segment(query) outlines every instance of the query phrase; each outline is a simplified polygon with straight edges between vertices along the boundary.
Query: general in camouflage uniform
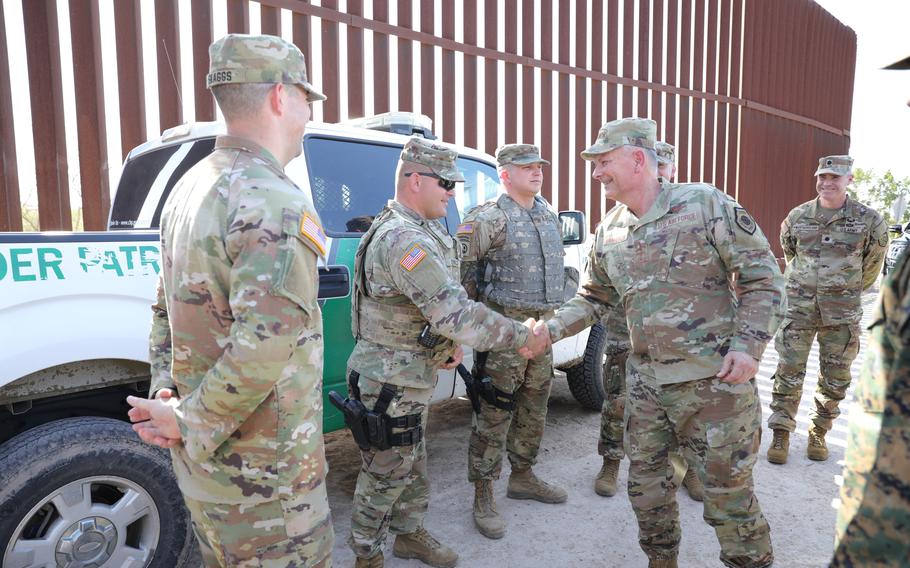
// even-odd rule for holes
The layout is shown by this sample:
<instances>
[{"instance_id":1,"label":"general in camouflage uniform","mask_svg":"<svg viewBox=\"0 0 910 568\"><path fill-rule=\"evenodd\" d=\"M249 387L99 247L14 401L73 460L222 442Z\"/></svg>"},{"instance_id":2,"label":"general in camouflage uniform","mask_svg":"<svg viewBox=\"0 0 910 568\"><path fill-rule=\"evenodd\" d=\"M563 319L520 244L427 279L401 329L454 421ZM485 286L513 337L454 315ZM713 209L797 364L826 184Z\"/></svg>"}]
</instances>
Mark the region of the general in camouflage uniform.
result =
<instances>
[{"instance_id":1,"label":"general in camouflage uniform","mask_svg":"<svg viewBox=\"0 0 910 568\"><path fill-rule=\"evenodd\" d=\"M300 152L304 125L309 117L309 102L326 98L308 82L302 53L292 44L273 36L229 35L211 44L208 83L225 114L228 135L217 137L214 150L181 178L167 201L161 217L162 273L158 288L151 333L152 399L130 412L134 420L149 405L173 409L180 441L172 443L172 464L189 510L206 567L328 567L334 539L325 483L327 469L322 436L322 389L323 345L321 312L317 299L317 260L325 255L326 238L310 199L284 174L284 165ZM283 115L273 113L272 99L282 100ZM251 82L265 85L268 91L247 88ZM154 419L138 428L155 428Z\"/></svg>"},{"instance_id":2,"label":"general in camouflage uniform","mask_svg":"<svg viewBox=\"0 0 910 568\"><path fill-rule=\"evenodd\" d=\"M462 254L461 276L464 288L472 299L482 300L488 307L515 320L547 319L564 299L564 251L558 217L539 194L543 180L542 166L550 163L541 158L537 146L523 144L509 144L500 148L496 155L500 177L506 192L497 199L478 206L467 214L457 232ZM495 404L481 398L480 413L474 416L468 456L468 480L475 484L474 519L480 533L490 538L502 538L507 527L495 507L492 482L500 477L503 452L507 452L511 467L507 496L514 498L534 499L547 503L563 503L568 496L564 490L539 480L530 469L536 461L545 425L548 400L553 376L552 351L548 350L529 361L513 350L498 350L485 354L475 354L475 377L489 376L494 387L510 400L495 398Z\"/></svg>"},{"instance_id":3,"label":"general in camouflage uniform","mask_svg":"<svg viewBox=\"0 0 910 568\"><path fill-rule=\"evenodd\" d=\"M624 204L610 211L597 229L583 290L546 323L552 342L570 336L603 318L612 306L624 303L632 347L627 364L626 448L630 459L629 496L639 524L639 540L652 568L675 567L680 537L678 507L669 476L669 453L680 449L690 464L694 464L705 489L704 518L715 530L721 546L720 560L727 566L753 568L770 566L773 560L769 529L753 491L752 470L759 446L761 411L754 375L764 349L777 327L785 302L783 279L766 239L751 216L733 200L706 184L671 184L658 178L654 151L656 128L654 121L634 118L609 122L601 128L596 143L581 155L595 163L594 178L602 183L605 195ZM735 293L730 284L732 275L739 275Z\"/></svg>"},{"instance_id":4,"label":"general in camouflage uniform","mask_svg":"<svg viewBox=\"0 0 910 568\"><path fill-rule=\"evenodd\" d=\"M353 332L358 341L347 364L366 408L374 410L384 388L390 395L385 413L394 419L401 419L400 444L385 450L371 449L362 453L363 463L355 488L350 543L358 558L357 567L382 567L382 547L387 531L397 535L392 552L398 557L417 558L433 566L455 566L459 555L437 541L422 527L429 500L424 426L439 367L451 368L461 360L460 342L482 350L520 348L533 336L525 326L470 300L460 284L458 246L437 218L443 217L456 182L464 179L455 164L456 152L414 137L403 148L397 172L396 198L381 211L361 240L355 259L354 291L352 311ZM433 347L422 346L417 339L429 335L440 341Z\"/></svg>"},{"instance_id":5,"label":"general in camouflage uniform","mask_svg":"<svg viewBox=\"0 0 910 568\"><path fill-rule=\"evenodd\" d=\"M610 311L602 323L606 333L605 359L603 374L605 396L601 416L601 427L597 451L603 458L603 464L595 480L594 487L596 493L607 498L617 493L619 465L625 453L623 448L624 414L626 395L626 364L630 347L628 327L624 308L621 303ZM692 499L703 501L703 488L694 468L689 468L682 456L675 452L670 454L674 488L683 483ZM659 176L670 183L675 182L676 173L675 146L659 140L655 145Z\"/></svg>"},{"instance_id":6,"label":"general in camouflage uniform","mask_svg":"<svg viewBox=\"0 0 910 568\"><path fill-rule=\"evenodd\" d=\"M905 253L883 283L879 306L872 325L862 374L854 391L856 400L850 414L850 434L846 454L837 523L837 535L831 568L880 567L907 566L910 561L910 541L907 537L907 529L910 525L910 328L906 325L910 306L910 261ZM886 68L891 69L910 69L910 56Z\"/></svg>"},{"instance_id":7,"label":"general in camouflage uniform","mask_svg":"<svg viewBox=\"0 0 910 568\"><path fill-rule=\"evenodd\" d=\"M789 435L795 429L797 412L802 393L807 361L814 337L818 336L820 369L813 407L809 413L810 426L807 453L812 460L827 460L828 452L824 438L840 412L839 408L851 381L850 367L859 350L860 321L862 317L861 296L875 281L881 269L888 240L886 224L877 212L847 197L846 187L852 180L852 159L848 156L821 157L816 174L818 198L795 207L781 225L781 243L787 262L788 312L774 343L780 358L773 380L771 414L767 423L775 434L767 455L770 463L783 464L788 459Z\"/></svg>"}]
</instances>

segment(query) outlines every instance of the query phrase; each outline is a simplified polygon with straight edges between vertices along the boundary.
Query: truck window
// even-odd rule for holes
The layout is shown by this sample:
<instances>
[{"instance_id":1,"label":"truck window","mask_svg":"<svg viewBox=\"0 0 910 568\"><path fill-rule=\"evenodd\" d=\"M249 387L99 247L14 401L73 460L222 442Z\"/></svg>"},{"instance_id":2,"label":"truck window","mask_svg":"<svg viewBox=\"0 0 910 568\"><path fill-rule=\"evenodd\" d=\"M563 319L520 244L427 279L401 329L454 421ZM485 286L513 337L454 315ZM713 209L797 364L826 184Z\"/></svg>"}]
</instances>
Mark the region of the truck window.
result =
<instances>
[{"instance_id":1,"label":"truck window","mask_svg":"<svg viewBox=\"0 0 910 568\"><path fill-rule=\"evenodd\" d=\"M402 145L318 136L305 137L304 146L313 202L328 234L335 237L356 236L366 231L374 218L394 195L394 176ZM450 203L445 222L450 233L454 232L459 220L466 210L498 194L500 190L499 180L495 169L491 164L460 155L458 165L467 182L459 185L455 198Z\"/></svg>"}]
</instances>

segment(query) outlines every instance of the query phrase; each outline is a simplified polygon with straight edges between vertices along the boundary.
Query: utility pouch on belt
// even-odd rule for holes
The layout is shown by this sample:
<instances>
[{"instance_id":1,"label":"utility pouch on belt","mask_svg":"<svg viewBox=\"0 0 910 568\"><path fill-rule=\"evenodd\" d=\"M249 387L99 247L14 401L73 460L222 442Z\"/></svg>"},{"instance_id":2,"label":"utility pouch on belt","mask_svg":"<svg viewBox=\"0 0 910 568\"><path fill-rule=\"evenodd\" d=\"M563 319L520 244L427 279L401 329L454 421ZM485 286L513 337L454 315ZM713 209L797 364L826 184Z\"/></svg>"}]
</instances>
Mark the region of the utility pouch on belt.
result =
<instances>
[{"instance_id":1,"label":"utility pouch on belt","mask_svg":"<svg viewBox=\"0 0 910 568\"><path fill-rule=\"evenodd\" d=\"M351 371L348 382L351 398L343 399L334 390L329 393L330 402L344 413L345 423L350 429L357 445L364 451L368 451L371 447L381 451L396 446L410 446L419 443L423 436L420 413L391 418L385 413L396 394L396 388L388 384L384 384L373 410L369 412L360 400L359 373ZM393 433L393 429L406 430L402 432Z\"/></svg>"},{"instance_id":2,"label":"utility pouch on belt","mask_svg":"<svg viewBox=\"0 0 910 568\"><path fill-rule=\"evenodd\" d=\"M417 340L418 344L428 349L433 349L447 338L438 334L432 333L430 324L426 324L422 329Z\"/></svg>"},{"instance_id":3,"label":"utility pouch on belt","mask_svg":"<svg viewBox=\"0 0 910 568\"><path fill-rule=\"evenodd\" d=\"M467 395L471 402L473 410L476 414L480 414L480 399L482 398L489 404L497 408L511 412L514 408L514 397L513 393L509 393L501 390L494 386L489 376L482 376L478 379L469 372L464 365L457 365L456 370L463 380L465 384Z\"/></svg>"}]
</instances>

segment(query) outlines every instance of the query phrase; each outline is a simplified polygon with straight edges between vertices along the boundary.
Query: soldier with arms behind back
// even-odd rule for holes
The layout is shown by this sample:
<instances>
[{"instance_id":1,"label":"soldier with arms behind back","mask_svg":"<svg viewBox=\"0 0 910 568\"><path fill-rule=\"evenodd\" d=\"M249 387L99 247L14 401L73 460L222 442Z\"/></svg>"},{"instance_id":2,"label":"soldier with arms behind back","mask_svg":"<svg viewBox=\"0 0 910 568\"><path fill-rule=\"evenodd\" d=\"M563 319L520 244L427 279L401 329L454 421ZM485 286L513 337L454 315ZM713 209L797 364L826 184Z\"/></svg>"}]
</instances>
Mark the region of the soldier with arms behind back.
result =
<instances>
[{"instance_id":1,"label":"soldier with arms behind back","mask_svg":"<svg viewBox=\"0 0 910 568\"><path fill-rule=\"evenodd\" d=\"M550 163L541 158L537 146L525 144L507 144L497 151L498 172L506 192L493 201L480 205L467 214L457 233L462 250L462 283L471 299L482 300L490 308L515 320L545 319L563 302L565 280L561 231L558 217L539 194L543 181L543 166ZM546 503L563 503L568 496L564 490L539 480L531 469L536 460L544 430L553 373L551 349L529 361L510 349L475 354L475 378L489 377L494 395L480 401L480 413L474 415L468 455L468 478L475 486L473 516L479 531L489 538L500 538L505 535L506 525L496 508L493 496L493 482L501 473L503 450L507 452L511 467L507 496L518 499L533 499Z\"/></svg>"},{"instance_id":2,"label":"soldier with arms behind back","mask_svg":"<svg viewBox=\"0 0 910 568\"><path fill-rule=\"evenodd\" d=\"M405 558L416 558L432 566L449 567L457 565L458 553L434 538L423 526L429 502L425 429L438 368L452 369L462 361L460 342L481 350L530 348L544 349L545 339L528 332L535 320L518 323L470 300L459 282L460 264L456 242L437 219L445 216L449 200L454 196L455 184L464 180L456 165L457 152L415 137L404 146L397 169L395 198L378 215L362 239L355 257L354 294L352 305L352 329L358 341L348 363L350 392L381 421L391 426L391 436L381 445L371 440L370 447L361 450L362 464L354 495L350 543L357 557L356 567L382 568L383 545L387 531L396 535L392 554Z\"/></svg>"},{"instance_id":3,"label":"soldier with arms behind back","mask_svg":"<svg viewBox=\"0 0 910 568\"><path fill-rule=\"evenodd\" d=\"M850 367L859 350L859 324L862 317L861 294L874 283L881 269L888 240L885 223L877 212L849 197L845 189L852 180L852 159L848 156L827 156L821 158L815 174L818 197L794 208L782 223L780 240L787 262L788 312L775 340L775 347L780 357L773 381L771 409L768 425L773 431L773 439L767 455L769 462L779 464L787 462L790 432L794 432L809 352L814 338L818 336L820 369L813 407L809 413L810 426L807 454L811 460L826 460L829 456L824 436L840 413L839 406L851 382Z\"/></svg>"},{"instance_id":4,"label":"soldier with arms behind back","mask_svg":"<svg viewBox=\"0 0 910 568\"><path fill-rule=\"evenodd\" d=\"M224 115L228 135L217 137L214 150L183 176L167 200L161 219L162 271L151 331L152 400L129 397L134 427L144 440L172 449L173 466L207 567L329 567L334 538L325 485L326 464L322 434L322 388L323 345L321 312L317 299L317 259L325 254L326 238L310 199L284 174L284 166L301 152L304 129L310 117L310 102L325 99L307 80L303 55L295 46L278 37L231 34L211 44L211 66L207 81Z\"/></svg>"}]
</instances>

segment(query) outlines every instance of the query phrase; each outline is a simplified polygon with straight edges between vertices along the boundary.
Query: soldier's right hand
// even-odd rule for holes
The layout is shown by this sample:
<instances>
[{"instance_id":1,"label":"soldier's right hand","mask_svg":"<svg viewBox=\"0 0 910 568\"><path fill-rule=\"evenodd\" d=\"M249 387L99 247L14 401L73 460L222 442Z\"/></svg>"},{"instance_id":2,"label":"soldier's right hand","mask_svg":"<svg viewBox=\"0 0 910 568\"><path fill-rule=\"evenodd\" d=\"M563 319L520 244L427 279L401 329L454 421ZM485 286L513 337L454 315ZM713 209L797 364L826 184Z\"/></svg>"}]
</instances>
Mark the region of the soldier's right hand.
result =
<instances>
[{"instance_id":1,"label":"soldier's right hand","mask_svg":"<svg viewBox=\"0 0 910 568\"><path fill-rule=\"evenodd\" d=\"M182 436L176 421L175 409L178 403L177 397L163 397L150 400L132 396L128 396L127 401L133 408L127 413L133 423L133 429L144 442L164 448L173 448L182 441Z\"/></svg>"},{"instance_id":2,"label":"soldier's right hand","mask_svg":"<svg viewBox=\"0 0 910 568\"><path fill-rule=\"evenodd\" d=\"M526 343L519 350L519 354L528 359L535 358L544 352L550 344L549 330L542 322L538 322L532 318L530 318L522 324L528 328L528 337Z\"/></svg>"}]
</instances>

